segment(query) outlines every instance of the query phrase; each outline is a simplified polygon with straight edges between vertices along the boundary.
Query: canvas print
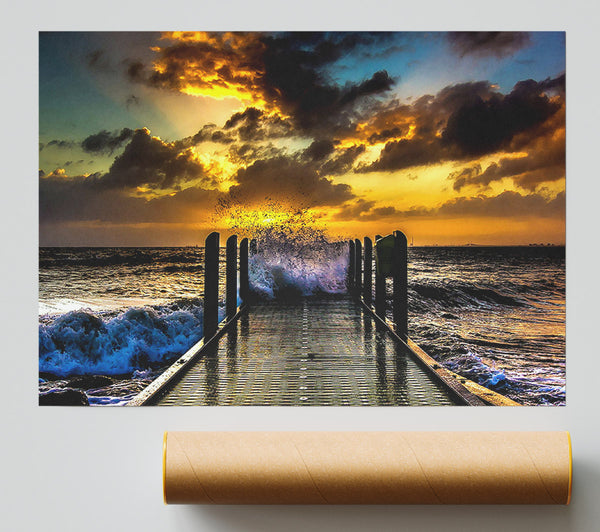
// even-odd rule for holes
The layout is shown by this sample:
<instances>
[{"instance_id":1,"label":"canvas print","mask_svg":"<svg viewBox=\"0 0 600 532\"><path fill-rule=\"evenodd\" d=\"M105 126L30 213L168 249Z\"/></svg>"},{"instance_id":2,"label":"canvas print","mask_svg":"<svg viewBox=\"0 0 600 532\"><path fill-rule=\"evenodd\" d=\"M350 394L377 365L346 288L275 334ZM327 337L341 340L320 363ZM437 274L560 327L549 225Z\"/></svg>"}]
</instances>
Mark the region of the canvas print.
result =
<instances>
[{"instance_id":1,"label":"canvas print","mask_svg":"<svg viewBox=\"0 0 600 532\"><path fill-rule=\"evenodd\" d=\"M474 406L565 405L565 388L565 33L555 32L41 32L39 42L39 405L98 406L190 405L371 406L469 405Z\"/></svg>"}]
</instances>

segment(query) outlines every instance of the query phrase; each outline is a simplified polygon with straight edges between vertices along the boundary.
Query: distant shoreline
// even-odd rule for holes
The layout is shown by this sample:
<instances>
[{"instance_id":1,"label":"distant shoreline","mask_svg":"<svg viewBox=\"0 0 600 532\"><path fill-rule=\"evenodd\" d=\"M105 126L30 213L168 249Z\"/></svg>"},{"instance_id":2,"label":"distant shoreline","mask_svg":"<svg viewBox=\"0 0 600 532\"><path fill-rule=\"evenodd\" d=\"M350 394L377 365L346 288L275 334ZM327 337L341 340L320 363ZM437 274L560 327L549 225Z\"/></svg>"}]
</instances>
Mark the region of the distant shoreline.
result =
<instances>
[{"instance_id":1,"label":"distant shoreline","mask_svg":"<svg viewBox=\"0 0 600 532\"><path fill-rule=\"evenodd\" d=\"M511 244L507 245L495 244L458 244L450 245L434 244L409 246L409 248L565 248L567 244L538 244L533 243L529 244ZM38 246L39 250L46 249L182 249L197 248L202 249L205 247L200 245L164 246L108 246ZM226 246L219 246L224 250Z\"/></svg>"}]
</instances>

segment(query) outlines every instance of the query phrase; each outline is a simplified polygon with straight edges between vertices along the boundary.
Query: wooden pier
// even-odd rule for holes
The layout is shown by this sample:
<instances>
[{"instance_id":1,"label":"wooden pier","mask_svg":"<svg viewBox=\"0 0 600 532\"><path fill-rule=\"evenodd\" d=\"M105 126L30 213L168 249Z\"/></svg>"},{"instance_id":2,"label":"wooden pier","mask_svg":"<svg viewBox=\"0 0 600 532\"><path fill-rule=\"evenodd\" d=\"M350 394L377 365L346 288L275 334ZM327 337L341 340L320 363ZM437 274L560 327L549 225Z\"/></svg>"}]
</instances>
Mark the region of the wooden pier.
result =
<instances>
[{"instance_id":1,"label":"wooden pier","mask_svg":"<svg viewBox=\"0 0 600 532\"><path fill-rule=\"evenodd\" d=\"M205 253L204 337L127 405L270 405L289 406L316 405L320 406L485 405L518 405L518 403L460 376L441 366L414 343L408 335L407 240L401 231L385 237L377 236L374 244L370 238L348 241L347 295L303 298L283 301L261 301L251 298L248 274L249 255L256 252L256 243L245 238L240 241L238 254L237 236L230 236L226 243L226 290L225 319L218 323L219 233L212 233L206 238ZM386 280L390 276L392 281L392 321L386 319ZM238 270L241 305L238 306ZM376 259L374 272L372 267L374 251ZM375 295L373 299L373 276L375 284Z\"/></svg>"}]
</instances>

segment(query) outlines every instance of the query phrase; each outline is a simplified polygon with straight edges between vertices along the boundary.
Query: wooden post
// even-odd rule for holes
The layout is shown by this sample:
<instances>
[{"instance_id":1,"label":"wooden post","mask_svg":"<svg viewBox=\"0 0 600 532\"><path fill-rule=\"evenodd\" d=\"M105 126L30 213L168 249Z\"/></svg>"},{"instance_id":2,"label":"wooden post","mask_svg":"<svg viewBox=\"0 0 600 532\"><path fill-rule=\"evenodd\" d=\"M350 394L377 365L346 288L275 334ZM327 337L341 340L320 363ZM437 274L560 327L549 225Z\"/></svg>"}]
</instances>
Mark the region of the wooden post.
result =
<instances>
[{"instance_id":1,"label":"wooden post","mask_svg":"<svg viewBox=\"0 0 600 532\"><path fill-rule=\"evenodd\" d=\"M382 274L378 267L378 261L376 262L375 281L375 310L376 314L385 320L386 291L386 287L385 278ZM381 235L376 235L376 243L381 237L382 239Z\"/></svg>"},{"instance_id":2,"label":"wooden post","mask_svg":"<svg viewBox=\"0 0 600 532\"><path fill-rule=\"evenodd\" d=\"M408 335L408 302L407 269L407 237L400 231L394 231L394 263L393 286L393 320L396 333L406 342Z\"/></svg>"},{"instance_id":3,"label":"wooden post","mask_svg":"<svg viewBox=\"0 0 600 532\"><path fill-rule=\"evenodd\" d=\"M355 239L355 284L354 282L356 297L360 297L362 289L362 244L359 239Z\"/></svg>"},{"instance_id":4,"label":"wooden post","mask_svg":"<svg viewBox=\"0 0 600 532\"><path fill-rule=\"evenodd\" d=\"M204 337L207 341L216 333L218 326L218 306L219 284L219 243L220 237L218 232L212 232L207 237L205 243L205 251L204 306L204 316L203 320L204 328Z\"/></svg>"},{"instance_id":5,"label":"wooden post","mask_svg":"<svg viewBox=\"0 0 600 532\"><path fill-rule=\"evenodd\" d=\"M229 320L235 316L237 309L237 235L231 235L226 242L226 319Z\"/></svg>"},{"instance_id":6,"label":"wooden post","mask_svg":"<svg viewBox=\"0 0 600 532\"><path fill-rule=\"evenodd\" d=\"M349 246L349 259L348 263L347 284L348 292L352 293L354 288L355 274L355 242L351 240L348 242Z\"/></svg>"},{"instance_id":7,"label":"wooden post","mask_svg":"<svg viewBox=\"0 0 600 532\"><path fill-rule=\"evenodd\" d=\"M364 273L363 284L363 299L366 304L370 306L372 302L372 240L368 237L364 237L364 252L363 269Z\"/></svg>"},{"instance_id":8,"label":"wooden post","mask_svg":"<svg viewBox=\"0 0 600 532\"><path fill-rule=\"evenodd\" d=\"M240 290L240 297L243 303L247 303L249 294L249 275L248 264L249 242L247 237L241 240L239 248L239 254Z\"/></svg>"}]
</instances>

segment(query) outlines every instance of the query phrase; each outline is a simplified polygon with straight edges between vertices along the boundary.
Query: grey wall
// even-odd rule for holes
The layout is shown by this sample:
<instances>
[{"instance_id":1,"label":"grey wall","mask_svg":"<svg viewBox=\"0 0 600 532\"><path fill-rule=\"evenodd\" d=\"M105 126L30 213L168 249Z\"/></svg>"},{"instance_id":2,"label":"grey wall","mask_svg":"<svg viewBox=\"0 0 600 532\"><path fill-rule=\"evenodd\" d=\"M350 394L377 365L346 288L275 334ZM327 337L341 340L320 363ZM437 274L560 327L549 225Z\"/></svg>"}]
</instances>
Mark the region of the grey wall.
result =
<instances>
[{"instance_id":1,"label":"grey wall","mask_svg":"<svg viewBox=\"0 0 600 532\"><path fill-rule=\"evenodd\" d=\"M53 2L39 7L31 0L5 6L6 19L1 34L3 112L2 117L2 188L0 208L2 241L1 358L2 459L0 528L4 530L89 531L125 530L158 531L219 531L391 530L448 531L590 531L600 529L600 458L598 447L598 347L595 341L598 327L597 239L598 155L598 42L595 33L599 10L587 1L506 1L486 4L480 1L402 3L398 2L308 1L290 3L222 2L217 6L189 5L182 1L128 3L110 0L101 3ZM568 406L561 408L346 408L240 408L100 409L37 408L37 331L37 31L67 29L284 29L526 29L567 30L568 76L568 158L567 317ZM567 507L164 507L161 492L161 450L163 430L571 430L574 450L573 503Z\"/></svg>"}]
</instances>

